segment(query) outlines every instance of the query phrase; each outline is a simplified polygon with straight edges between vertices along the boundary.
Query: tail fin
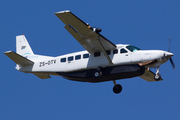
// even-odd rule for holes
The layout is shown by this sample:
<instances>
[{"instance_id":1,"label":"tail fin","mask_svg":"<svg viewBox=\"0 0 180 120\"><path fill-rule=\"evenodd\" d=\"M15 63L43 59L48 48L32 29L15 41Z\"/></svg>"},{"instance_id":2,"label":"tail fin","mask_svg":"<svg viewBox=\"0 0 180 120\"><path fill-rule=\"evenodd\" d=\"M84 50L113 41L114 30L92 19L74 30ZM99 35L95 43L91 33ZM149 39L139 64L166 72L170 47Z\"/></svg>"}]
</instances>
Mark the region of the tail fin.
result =
<instances>
[{"instance_id":1,"label":"tail fin","mask_svg":"<svg viewBox=\"0 0 180 120\"><path fill-rule=\"evenodd\" d=\"M27 40L24 35L18 35L20 36L16 36L16 53L12 51L8 51L4 53L6 55L11 59L17 64L21 66L31 65L35 63L29 59L28 58L27 60L28 56L33 55L34 55L34 54L28 42L27 41Z\"/></svg>"},{"instance_id":2,"label":"tail fin","mask_svg":"<svg viewBox=\"0 0 180 120\"><path fill-rule=\"evenodd\" d=\"M20 36L16 36L16 53L18 53L20 55L25 56L34 55L34 54L25 36L23 35L18 35Z\"/></svg>"}]
</instances>

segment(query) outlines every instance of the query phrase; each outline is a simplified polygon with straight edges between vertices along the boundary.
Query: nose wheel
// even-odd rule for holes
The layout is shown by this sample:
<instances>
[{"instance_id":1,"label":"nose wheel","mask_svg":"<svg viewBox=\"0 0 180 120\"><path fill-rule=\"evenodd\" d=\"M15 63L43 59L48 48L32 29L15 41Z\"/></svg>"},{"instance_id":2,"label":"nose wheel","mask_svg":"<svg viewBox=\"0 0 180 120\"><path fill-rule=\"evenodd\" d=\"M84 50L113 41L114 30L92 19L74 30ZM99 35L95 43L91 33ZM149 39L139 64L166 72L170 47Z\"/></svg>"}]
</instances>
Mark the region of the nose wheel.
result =
<instances>
[{"instance_id":1,"label":"nose wheel","mask_svg":"<svg viewBox=\"0 0 180 120\"><path fill-rule=\"evenodd\" d=\"M116 81L114 79L113 82L114 84L113 91L115 94L119 94L122 90L122 86L120 84L116 84Z\"/></svg>"},{"instance_id":2,"label":"nose wheel","mask_svg":"<svg viewBox=\"0 0 180 120\"><path fill-rule=\"evenodd\" d=\"M154 77L155 80L158 81L161 79L161 75L160 74L156 74Z\"/></svg>"}]
</instances>

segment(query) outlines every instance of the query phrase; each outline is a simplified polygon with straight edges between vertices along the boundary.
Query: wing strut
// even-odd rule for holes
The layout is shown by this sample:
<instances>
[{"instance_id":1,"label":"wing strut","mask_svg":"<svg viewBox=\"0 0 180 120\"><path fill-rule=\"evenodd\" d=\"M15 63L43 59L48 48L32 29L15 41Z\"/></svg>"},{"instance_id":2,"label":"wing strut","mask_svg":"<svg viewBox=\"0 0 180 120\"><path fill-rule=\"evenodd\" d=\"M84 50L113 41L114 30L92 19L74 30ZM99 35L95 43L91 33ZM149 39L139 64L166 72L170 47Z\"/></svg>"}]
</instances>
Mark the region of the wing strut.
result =
<instances>
[{"instance_id":1,"label":"wing strut","mask_svg":"<svg viewBox=\"0 0 180 120\"><path fill-rule=\"evenodd\" d=\"M113 65L113 63L110 58L107 54L99 38L98 37L98 42L102 51L106 57L109 62L110 65Z\"/></svg>"}]
</instances>

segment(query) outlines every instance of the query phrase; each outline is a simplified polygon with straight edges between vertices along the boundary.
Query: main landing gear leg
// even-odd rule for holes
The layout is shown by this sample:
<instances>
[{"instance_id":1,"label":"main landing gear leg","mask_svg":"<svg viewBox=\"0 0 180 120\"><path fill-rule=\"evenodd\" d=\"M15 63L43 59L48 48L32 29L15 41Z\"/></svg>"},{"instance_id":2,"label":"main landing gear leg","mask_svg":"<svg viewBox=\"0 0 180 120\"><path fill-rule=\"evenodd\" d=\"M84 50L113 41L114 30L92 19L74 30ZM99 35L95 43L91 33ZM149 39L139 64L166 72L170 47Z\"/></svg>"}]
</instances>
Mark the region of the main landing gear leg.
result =
<instances>
[{"instance_id":1,"label":"main landing gear leg","mask_svg":"<svg viewBox=\"0 0 180 120\"><path fill-rule=\"evenodd\" d=\"M158 81L161 79L161 75L159 73L160 69L159 68L155 70L157 70L157 71L154 77L155 80Z\"/></svg>"},{"instance_id":2,"label":"main landing gear leg","mask_svg":"<svg viewBox=\"0 0 180 120\"><path fill-rule=\"evenodd\" d=\"M116 82L117 81L113 80L114 85L113 90L113 92L117 94L121 92L122 90L122 86L120 84L116 84Z\"/></svg>"}]
</instances>

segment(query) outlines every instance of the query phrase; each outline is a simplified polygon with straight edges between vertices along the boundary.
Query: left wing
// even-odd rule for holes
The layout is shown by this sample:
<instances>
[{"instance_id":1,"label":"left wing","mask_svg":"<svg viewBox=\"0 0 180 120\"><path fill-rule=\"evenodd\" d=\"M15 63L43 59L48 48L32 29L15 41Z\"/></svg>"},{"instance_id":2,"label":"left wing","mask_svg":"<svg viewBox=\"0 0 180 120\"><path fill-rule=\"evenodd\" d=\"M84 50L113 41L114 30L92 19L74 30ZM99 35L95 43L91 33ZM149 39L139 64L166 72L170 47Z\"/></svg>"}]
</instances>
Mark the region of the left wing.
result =
<instances>
[{"instance_id":1,"label":"left wing","mask_svg":"<svg viewBox=\"0 0 180 120\"><path fill-rule=\"evenodd\" d=\"M108 50L112 50L116 48L116 45L114 44L103 36L97 32L94 31L92 27L91 27L76 16L72 13L69 11L61 11L54 14L65 24L66 31L67 30L79 43L90 53L99 52L103 52L111 65L112 63L112 62L106 52Z\"/></svg>"}]
</instances>

